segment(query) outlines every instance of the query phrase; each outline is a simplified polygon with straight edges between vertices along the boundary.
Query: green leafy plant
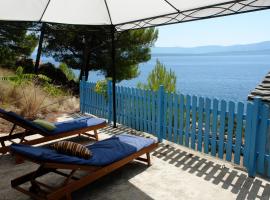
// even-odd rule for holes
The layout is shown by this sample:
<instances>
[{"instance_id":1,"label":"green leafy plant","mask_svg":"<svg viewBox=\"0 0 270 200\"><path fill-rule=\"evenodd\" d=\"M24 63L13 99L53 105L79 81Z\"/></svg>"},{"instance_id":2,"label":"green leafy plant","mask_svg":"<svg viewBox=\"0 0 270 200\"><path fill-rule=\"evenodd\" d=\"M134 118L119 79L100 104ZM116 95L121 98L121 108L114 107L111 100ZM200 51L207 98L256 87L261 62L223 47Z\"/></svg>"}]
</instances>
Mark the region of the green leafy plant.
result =
<instances>
[{"instance_id":1,"label":"green leafy plant","mask_svg":"<svg viewBox=\"0 0 270 200\"><path fill-rule=\"evenodd\" d=\"M47 82L51 81L51 79L44 75L40 74L36 75L37 74L25 74L23 71L23 67L19 66L16 71L14 75L8 76L4 76L0 77L0 80L4 80L9 81L15 85L15 86L19 86L24 84L28 84L33 81L36 80Z\"/></svg>"},{"instance_id":2,"label":"green leafy plant","mask_svg":"<svg viewBox=\"0 0 270 200\"><path fill-rule=\"evenodd\" d=\"M108 85L108 81L106 78L105 80L101 80L96 82L95 88L95 92L99 94L101 94L105 96L107 98L108 93L107 95Z\"/></svg>"},{"instance_id":3,"label":"green leafy plant","mask_svg":"<svg viewBox=\"0 0 270 200\"><path fill-rule=\"evenodd\" d=\"M57 86L54 85L47 82L46 81L43 85L43 90L49 94L50 96L55 97L59 96L63 96L67 95L68 92L65 92L61 87Z\"/></svg>"},{"instance_id":4,"label":"green leafy plant","mask_svg":"<svg viewBox=\"0 0 270 200\"><path fill-rule=\"evenodd\" d=\"M45 75L41 74L35 75L37 74L24 73L23 67L19 66L21 67L18 67L14 75L0 77L0 80L7 81L8 81L13 84L15 88L17 88L21 86L31 85L32 84L36 86L37 87L41 87L49 95L54 97L59 96L64 96L66 93L58 85L58 87L50 83L51 81L52 80Z\"/></svg>"}]
</instances>

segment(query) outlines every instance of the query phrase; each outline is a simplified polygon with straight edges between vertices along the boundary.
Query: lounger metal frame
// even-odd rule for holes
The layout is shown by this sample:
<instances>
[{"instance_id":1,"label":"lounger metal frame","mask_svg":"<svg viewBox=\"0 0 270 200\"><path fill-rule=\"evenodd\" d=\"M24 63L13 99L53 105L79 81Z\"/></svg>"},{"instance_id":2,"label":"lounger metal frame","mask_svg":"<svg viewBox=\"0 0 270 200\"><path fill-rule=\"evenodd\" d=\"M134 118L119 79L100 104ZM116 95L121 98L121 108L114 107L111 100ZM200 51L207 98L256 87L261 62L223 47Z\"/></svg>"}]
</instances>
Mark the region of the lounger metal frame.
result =
<instances>
[{"instance_id":1,"label":"lounger metal frame","mask_svg":"<svg viewBox=\"0 0 270 200\"><path fill-rule=\"evenodd\" d=\"M0 154L4 154L8 152L10 150L9 146L7 146L5 142L11 141L9 142L14 143L13 139L20 139L19 143L24 144L33 145L51 141L71 136L77 135L84 135L92 139L98 140L98 135L97 130L103 128L107 126L107 124L105 121L102 123L95 125L78 129L75 130L58 133L54 135L49 135L45 132L40 131L42 130L35 129L31 127L26 124L19 122L21 121L16 121L12 118L6 115L1 115L0 113L0 117L12 123L13 123L13 125L9 134L5 136L0 137L0 143L1 145L0 150ZM26 137L32 135L36 135L34 134L38 134L42 136L42 137L36 139L28 140L27 141ZM21 127L26 130L25 131L18 133L14 133L14 129L15 130L17 126ZM93 130L94 134L90 134L86 132Z\"/></svg>"},{"instance_id":2,"label":"lounger metal frame","mask_svg":"<svg viewBox=\"0 0 270 200\"><path fill-rule=\"evenodd\" d=\"M128 156L118 161L108 165L101 167L83 165L65 164L61 163L41 162L19 154L15 155L21 159L26 160L39 164L39 166L37 170L17 178L11 181L11 187L35 199L42 200L54 200L63 199L72 200L71 193L81 188L114 171L134 160L138 160L144 162L149 166L151 165L150 154L154 149L158 147L158 143L154 143L149 146L144 148L139 151ZM58 187L53 187L42 182L35 180L39 177L41 177L49 173L55 173L64 176L65 178L62 184ZM75 176L75 173L79 171L84 171L86 172L84 176L79 178ZM21 186L26 183L30 183L32 185L27 189ZM68 170L71 172L65 173L58 170ZM140 157L146 153L146 158Z\"/></svg>"}]
</instances>

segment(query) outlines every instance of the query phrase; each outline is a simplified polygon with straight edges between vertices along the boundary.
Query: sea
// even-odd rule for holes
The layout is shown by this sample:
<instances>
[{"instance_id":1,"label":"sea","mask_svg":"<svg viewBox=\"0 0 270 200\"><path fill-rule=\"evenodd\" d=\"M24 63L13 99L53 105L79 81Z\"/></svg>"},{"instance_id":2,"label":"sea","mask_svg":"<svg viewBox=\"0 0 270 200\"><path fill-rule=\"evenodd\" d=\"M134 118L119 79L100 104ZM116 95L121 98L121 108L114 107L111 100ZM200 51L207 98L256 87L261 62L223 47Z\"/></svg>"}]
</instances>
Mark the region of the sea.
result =
<instances>
[{"instance_id":1,"label":"sea","mask_svg":"<svg viewBox=\"0 0 270 200\"><path fill-rule=\"evenodd\" d=\"M213 98L222 99L229 101L241 102L245 102L249 93L260 83L268 72L270 72L270 54L256 54L236 55L232 54L220 55L194 55L160 54L152 55L152 58L148 62L140 64L139 67L140 74L138 77L131 80L125 80L120 82L119 85L131 87L136 87L139 82L146 83L148 75L154 67L157 59L166 66L166 68L174 71L177 76L177 92L184 94ZM104 77L100 71L95 71L89 73L89 81L94 82L104 79Z\"/></svg>"}]
</instances>

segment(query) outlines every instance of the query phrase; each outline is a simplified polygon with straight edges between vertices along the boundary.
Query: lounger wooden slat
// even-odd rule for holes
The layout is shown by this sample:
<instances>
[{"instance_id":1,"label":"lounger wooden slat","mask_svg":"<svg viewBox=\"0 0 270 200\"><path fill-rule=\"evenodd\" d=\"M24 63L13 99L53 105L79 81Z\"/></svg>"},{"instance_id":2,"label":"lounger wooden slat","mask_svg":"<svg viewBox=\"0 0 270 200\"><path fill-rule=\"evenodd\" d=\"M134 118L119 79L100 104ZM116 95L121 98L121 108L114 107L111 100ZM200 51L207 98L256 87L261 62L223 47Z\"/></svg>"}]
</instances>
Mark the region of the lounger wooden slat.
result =
<instances>
[{"instance_id":1,"label":"lounger wooden slat","mask_svg":"<svg viewBox=\"0 0 270 200\"><path fill-rule=\"evenodd\" d=\"M78 135L83 135L95 140L98 140L98 135L97 130L103 128L107 126L107 124L105 120L98 124L93 125L86 127L75 129L76 130L67 131L51 135L40 129L37 129L30 126L24 123L23 123L19 120L15 120L14 118L4 114L0 112L0 117L14 124L9 134L4 136L0 137L0 143L1 145L0 150L0 154L4 154L8 152L11 148L5 143L9 142L13 143L14 138L15 139L19 139L19 143L31 145L34 145L51 141L67 137ZM26 130L23 132L13 134L16 127L20 127L24 129ZM37 134L41 136L41 137L34 139L29 140L25 138L32 135L36 135ZM91 131L95 132L92 134L88 133L87 132Z\"/></svg>"},{"instance_id":2,"label":"lounger wooden slat","mask_svg":"<svg viewBox=\"0 0 270 200\"><path fill-rule=\"evenodd\" d=\"M23 176L17 178L11 181L11 186L15 189L25 194L30 196L35 199L57 200L66 198L67 199L71 199L71 193L89 184L110 173L120 168L125 165L134 160L139 160L146 163L150 167L150 154L154 149L158 147L158 143L154 143L120 160L108 165L100 167L95 166L79 165L58 163L46 162L41 162L19 154L15 154L22 159L31 161L39 164L40 166L36 171L29 173ZM65 184L55 188L44 196L43 197L44 193L40 196L37 191L41 190L41 188L32 189L35 187L35 184L31 186L29 190L26 189L20 186L28 182L33 182L37 178L45 175L52 172L62 175L67 178L64 182ZM78 171L86 171L86 174L82 177L78 179L72 176ZM67 169L71 170L71 174L61 173L57 173L63 169ZM146 158L140 157L145 154ZM43 183L38 186L42 187ZM46 187L51 187L46 185Z\"/></svg>"}]
</instances>

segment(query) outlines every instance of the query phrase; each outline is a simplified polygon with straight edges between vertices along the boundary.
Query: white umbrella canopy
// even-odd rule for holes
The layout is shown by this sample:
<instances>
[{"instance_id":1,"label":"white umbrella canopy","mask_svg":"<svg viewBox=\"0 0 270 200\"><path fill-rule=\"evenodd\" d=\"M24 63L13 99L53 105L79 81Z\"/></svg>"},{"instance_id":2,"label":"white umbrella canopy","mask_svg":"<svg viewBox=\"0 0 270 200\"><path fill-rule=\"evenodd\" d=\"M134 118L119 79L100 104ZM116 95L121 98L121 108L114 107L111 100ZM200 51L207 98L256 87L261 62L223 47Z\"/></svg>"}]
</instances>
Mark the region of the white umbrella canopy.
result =
<instances>
[{"instance_id":1,"label":"white umbrella canopy","mask_svg":"<svg viewBox=\"0 0 270 200\"><path fill-rule=\"evenodd\" d=\"M0 21L21 21L44 22L68 24L81 25L111 25L112 29L112 57L113 79L113 117L114 127L116 127L116 107L115 72L115 58L114 35L114 31L121 31L177 23L229 15L261 10L270 9L270 0L186 0L0 0ZM40 57L44 30L41 33L36 62L36 70L38 65Z\"/></svg>"},{"instance_id":2,"label":"white umbrella canopy","mask_svg":"<svg viewBox=\"0 0 270 200\"><path fill-rule=\"evenodd\" d=\"M239 0L241 1L221 0L140 0L0 0L0 20L13 21L33 21L83 25L114 25L118 31L132 29L143 28L160 25L176 23L202 19L259 10L270 8L270 0Z\"/></svg>"}]
</instances>

